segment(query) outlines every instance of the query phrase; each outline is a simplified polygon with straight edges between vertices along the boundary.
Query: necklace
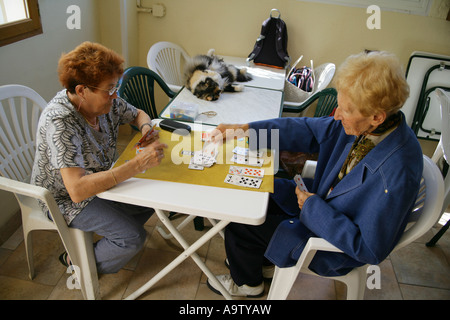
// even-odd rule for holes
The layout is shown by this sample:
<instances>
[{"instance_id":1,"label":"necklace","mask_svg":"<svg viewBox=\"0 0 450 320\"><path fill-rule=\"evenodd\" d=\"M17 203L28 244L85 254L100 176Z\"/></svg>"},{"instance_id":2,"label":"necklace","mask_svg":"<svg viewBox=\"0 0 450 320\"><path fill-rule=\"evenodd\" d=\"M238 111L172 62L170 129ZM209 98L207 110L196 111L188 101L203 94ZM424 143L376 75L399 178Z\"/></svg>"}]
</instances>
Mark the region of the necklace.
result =
<instances>
[{"instance_id":1,"label":"necklace","mask_svg":"<svg viewBox=\"0 0 450 320\"><path fill-rule=\"evenodd\" d=\"M95 119L95 123L93 125L83 114L83 117L91 128L93 128L93 129L98 131L99 129L99 122L98 115Z\"/></svg>"}]
</instances>

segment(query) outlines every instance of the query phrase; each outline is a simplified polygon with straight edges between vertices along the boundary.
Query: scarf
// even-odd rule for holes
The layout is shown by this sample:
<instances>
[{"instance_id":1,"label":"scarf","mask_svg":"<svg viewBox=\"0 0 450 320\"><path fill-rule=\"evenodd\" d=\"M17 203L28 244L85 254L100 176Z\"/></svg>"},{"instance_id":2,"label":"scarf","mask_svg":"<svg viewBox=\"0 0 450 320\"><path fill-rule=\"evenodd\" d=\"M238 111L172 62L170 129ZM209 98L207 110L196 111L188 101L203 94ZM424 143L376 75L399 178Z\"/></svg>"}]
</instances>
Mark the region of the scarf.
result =
<instances>
[{"instance_id":1,"label":"scarf","mask_svg":"<svg viewBox=\"0 0 450 320\"><path fill-rule=\"evenodd\" d=\"M363 134L358 136L355 140L345 161L337 177L335 182L330 190L331 191L337 183L339 183L361 160L379 143L385 138L393 131L397 128L400 123L402 117L400 112L399 112L390 116L372 132L366 135Z\"/></svg>"}]
</instances>

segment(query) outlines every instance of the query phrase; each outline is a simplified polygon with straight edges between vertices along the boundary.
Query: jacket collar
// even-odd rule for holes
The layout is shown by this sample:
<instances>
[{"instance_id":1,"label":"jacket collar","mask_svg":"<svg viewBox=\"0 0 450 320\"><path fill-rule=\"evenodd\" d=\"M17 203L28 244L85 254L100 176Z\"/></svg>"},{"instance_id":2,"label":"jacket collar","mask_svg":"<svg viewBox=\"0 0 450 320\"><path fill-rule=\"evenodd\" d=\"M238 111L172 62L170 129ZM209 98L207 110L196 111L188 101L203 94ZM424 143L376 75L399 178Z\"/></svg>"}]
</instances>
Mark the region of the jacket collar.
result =
<instances>
[{"instance_id":1,"label":"jacket collar","mask_svg":"<svg viewBox=\"0 0 450 320\"><path fill-rule=\"evenodd\" d=\"M398 127L394 131L390 133L389 137L380 142L375 148L371 150L357 166L339 182L328 196L327 198L331 198L347 192L361 185L363 180L364 172L366 167L373 175L378 170L381 165L395 152L407 142L409 136L408 132L409 128L406 123L404 114L402 112L402 119ZM352 143L348 143L345 148L327 180L323 185L329 187L336 177L351 148ZM322 190L326 194L329 190Z\"/></svg>"}]
</instances>

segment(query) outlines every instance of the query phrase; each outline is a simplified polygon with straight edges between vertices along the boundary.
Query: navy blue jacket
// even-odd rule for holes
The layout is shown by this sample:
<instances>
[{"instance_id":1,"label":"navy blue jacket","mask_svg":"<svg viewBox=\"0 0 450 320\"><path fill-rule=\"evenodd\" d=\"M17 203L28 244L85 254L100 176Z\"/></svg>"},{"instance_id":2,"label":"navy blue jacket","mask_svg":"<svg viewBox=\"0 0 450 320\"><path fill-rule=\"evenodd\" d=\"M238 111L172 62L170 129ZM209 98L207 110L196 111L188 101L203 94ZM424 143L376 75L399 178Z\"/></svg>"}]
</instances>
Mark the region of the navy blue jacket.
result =
<instances>
[{"instance_id":1,"label":"navy blue jacket","mask_svg":"<svg viewBox=\"0 0 450 320\"><path fill-rule=\"evenodd\" d=\"M333 117L313 118L282 118L251 123L250 129L268 129L268 145L271 146L270 129L280 129L279 150L297 151L311 153L320 152L314 179L308 187L309 191L316 194L306 199L301 213L298 206L294 181L286 179L275 179L273 199L292 219L283 221L276 230L265 255L270 260L279 267L287 267L295 265L308 239L313 236L324 238L345 253L318 252L310 265L310 269L323 276L334 276L346 274L353 268L366 264L378 264L388 256L400 238L407 223L417 195L423 168L423 157L421 148L416 137L405 121L404 114L401 124L370 152L366 156L359 164L336 185L331 193L327 195L348 154L355 137L346 135L340 121L335 121Z\"/></svg>"}]
</instances>

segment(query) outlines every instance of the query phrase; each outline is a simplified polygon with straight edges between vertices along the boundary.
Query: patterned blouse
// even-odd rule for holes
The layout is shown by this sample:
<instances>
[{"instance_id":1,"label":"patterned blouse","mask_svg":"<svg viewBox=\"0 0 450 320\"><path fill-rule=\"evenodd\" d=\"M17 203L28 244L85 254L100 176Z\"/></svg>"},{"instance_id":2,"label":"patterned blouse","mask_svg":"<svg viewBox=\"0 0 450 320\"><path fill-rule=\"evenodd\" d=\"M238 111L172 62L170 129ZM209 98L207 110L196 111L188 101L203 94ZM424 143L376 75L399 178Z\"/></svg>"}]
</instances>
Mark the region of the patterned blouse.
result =
<instances>
[{"instance_id":1,"label":"patterned blouse","mask_svg":"<svg viewBox=\"0 0 450 320\"><path fill-rule=\"evenodd\" d=\"M68 98L66 90L62 90L52 99L41 115L37 132L37 149L30 183L47 188L53 195L68 225L94 197L89 198L79 203L74 203L67 192L60 173L60 168L77 167L85 169L86 175L110 169L116 155L116 149L119 126L133 121L137 116L137 109L120 98L115 99L111 111L107 114L98 117L100 130L96 131L92 129L81 114L75 110ZM44 213L48 211L43 204Z\"/></svg>"}]
</instances>

